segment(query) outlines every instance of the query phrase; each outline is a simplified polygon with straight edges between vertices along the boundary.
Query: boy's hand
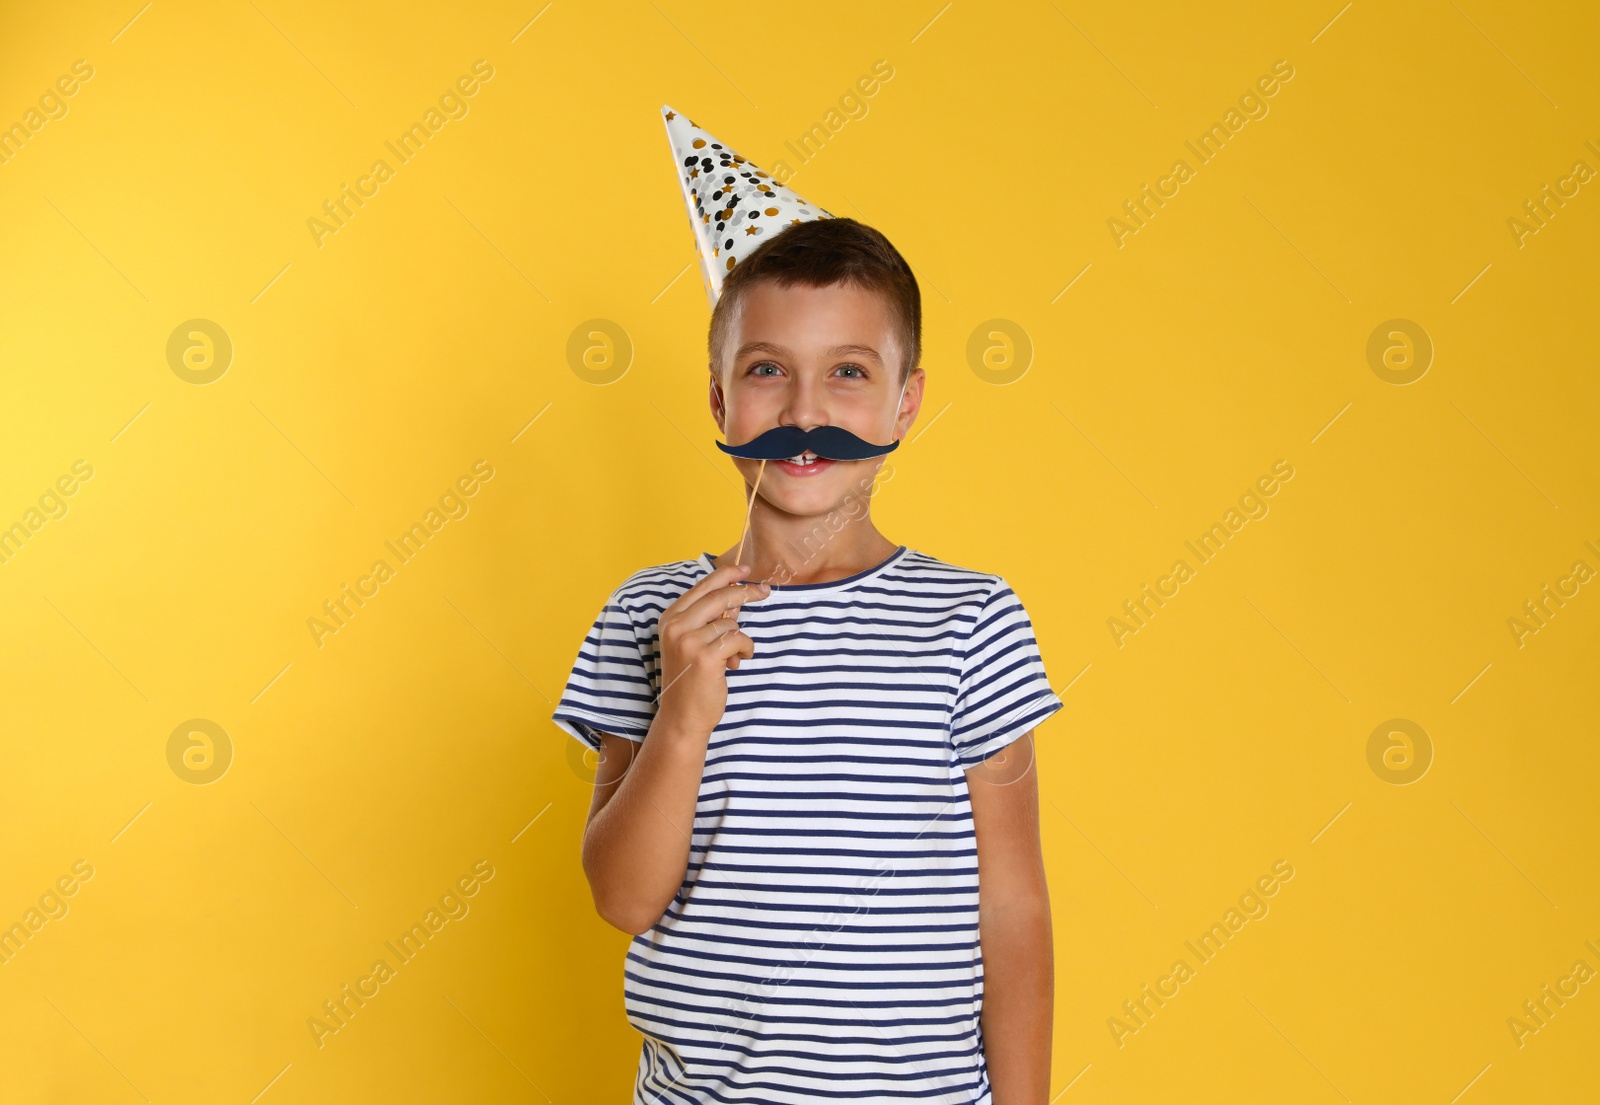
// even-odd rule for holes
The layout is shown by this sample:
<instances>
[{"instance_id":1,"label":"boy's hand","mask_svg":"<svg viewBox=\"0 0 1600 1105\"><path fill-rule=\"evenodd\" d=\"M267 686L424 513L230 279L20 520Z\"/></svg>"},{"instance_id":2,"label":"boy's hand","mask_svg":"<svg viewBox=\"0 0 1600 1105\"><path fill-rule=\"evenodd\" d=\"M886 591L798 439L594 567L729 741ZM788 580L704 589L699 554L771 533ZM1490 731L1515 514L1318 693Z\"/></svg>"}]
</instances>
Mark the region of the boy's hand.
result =
<instances>
[{"instance_id":1,"label":"boy's hand","mask_svg":"<svg viewBox=\"0 0 1600 1105\"><path fill-rule=\"evenodd\" d=\"M659 712L675 724L708 736L721 719L727 704L726 671L736 669L740 658L754 656L753 641L737 628L737 612L746 599L764 597L769 591L767 584L734 585L748 574L749 568L741 564L716 568L663 610L658 627L661 651L662 683Z\"/></svg>"}]
</instances>

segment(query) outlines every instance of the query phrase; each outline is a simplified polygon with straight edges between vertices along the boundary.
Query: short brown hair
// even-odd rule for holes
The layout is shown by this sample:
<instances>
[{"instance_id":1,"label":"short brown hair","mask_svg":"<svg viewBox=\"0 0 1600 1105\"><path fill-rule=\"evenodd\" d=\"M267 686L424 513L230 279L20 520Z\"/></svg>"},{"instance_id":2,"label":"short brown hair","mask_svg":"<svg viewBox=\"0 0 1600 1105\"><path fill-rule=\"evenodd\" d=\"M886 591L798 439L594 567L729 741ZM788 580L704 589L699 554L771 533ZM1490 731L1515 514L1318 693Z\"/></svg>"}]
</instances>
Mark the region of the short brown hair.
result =
<instances>
[{"instance_id":1,"label":"short brown hair","mask_svg":"<svg viewBox=\"0 0 1600 1105\"><path fill-rule=\"evenodd\" d=\"M891 242L878 230L849 218L839 217L794 223L755 249L728 274L712 314L708 337L708 352L714 373L720 376L728 334L746 291L760 280L771 280L783 287L798 285L822 287L845 282L879 293L887 300L903 356L900 373L902 384L919 362L921 342L921 300L919 287L912 269Z\"/></svg>"}]
</instances>

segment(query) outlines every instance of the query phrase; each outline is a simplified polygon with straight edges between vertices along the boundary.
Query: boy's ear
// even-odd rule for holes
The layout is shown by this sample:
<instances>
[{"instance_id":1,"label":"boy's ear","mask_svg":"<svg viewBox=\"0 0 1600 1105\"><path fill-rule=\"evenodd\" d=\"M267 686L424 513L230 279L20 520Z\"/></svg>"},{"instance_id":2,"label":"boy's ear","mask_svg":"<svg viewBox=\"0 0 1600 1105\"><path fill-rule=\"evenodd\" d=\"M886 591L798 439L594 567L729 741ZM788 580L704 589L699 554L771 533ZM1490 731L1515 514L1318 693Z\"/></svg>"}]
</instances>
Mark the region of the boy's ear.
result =
<instances>
[{"instance_id":1,"label":"boy's ear","mask_svg":"<svg viewBox=\"0 0 1600 1105\"><path fill-rule=\"evenodd\" d=\"M905 383L905 390L902 399L902 407L909 399L911 408L905 431L900 435L901 439L907 434L919 415L924 391L926 372L919 366L911 370ZM897 425L901 416L897 409L896 418Z\"/></svg>"},{"instance_id":2,"label":"boy's ear","mask_svg":"<svg viewBox=\"0 0 1600 1105\"><path fill-rule=\"evenodd\" d=\"M709 377L709 403L715 420L719 429L725 433L725 405L722 390L718 382L714 368L710 368Z\"/></svg>"}]
</instances>

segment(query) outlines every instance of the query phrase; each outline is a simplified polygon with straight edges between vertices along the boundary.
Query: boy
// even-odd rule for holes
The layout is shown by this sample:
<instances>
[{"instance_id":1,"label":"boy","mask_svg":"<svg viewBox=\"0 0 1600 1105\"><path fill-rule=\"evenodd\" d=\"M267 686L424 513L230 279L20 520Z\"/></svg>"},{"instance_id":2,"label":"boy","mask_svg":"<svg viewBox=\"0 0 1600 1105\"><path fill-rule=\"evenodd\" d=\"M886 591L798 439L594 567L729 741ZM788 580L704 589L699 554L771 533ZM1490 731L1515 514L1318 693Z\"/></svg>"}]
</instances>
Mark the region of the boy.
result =
<instances>
[{"instance_id":1,"label":"boy","mask_svg":"<svg viewBox=\"0 0 1600 1105\"><path fill-rule=\"evenodd\" d=\"M734 461L750 490L749 543L636 571L611 594L583 643L553 720L601 755L581 855L599 915L634 936L623 971L627 1018L643 1035L634 1103L924 1102L969 1105L1042 1105L1049 1100L1053 965L1048 898L1040 849L1031 729L1063 706L1048 684L1027 613L1002 576L957 567L883 537L866 508L881 457L853 462L811 458ZM921 405L920 294L908 264L876 229L824 215L771 234L724 277L711 321L709 400L715 422L732 445L777 426L838 426L880 446L907 433Z\"/></svg>"}]
</instances>

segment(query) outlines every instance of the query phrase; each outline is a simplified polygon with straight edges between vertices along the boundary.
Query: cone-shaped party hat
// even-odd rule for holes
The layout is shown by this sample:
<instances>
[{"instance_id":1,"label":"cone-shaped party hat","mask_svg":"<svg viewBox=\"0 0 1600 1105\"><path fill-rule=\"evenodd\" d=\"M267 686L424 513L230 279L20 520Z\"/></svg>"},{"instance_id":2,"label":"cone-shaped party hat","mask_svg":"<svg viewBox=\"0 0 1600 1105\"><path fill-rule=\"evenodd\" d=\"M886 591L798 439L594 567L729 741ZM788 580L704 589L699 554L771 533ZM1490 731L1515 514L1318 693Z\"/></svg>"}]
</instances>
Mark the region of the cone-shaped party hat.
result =
<instances>
[{"instance_id":1,"label":"cone-shaped party hat","mask_svg":"<svg viewBox=\"0 0 1600 1105\"><path fill-rule=\"evenodd\" d=\"M663 105L662 112L678 176L695 239L708 300L714 307L728 272L766 240L792 224L835 216L802 198L675 110Z\"/></svg>"}]
</instances>

